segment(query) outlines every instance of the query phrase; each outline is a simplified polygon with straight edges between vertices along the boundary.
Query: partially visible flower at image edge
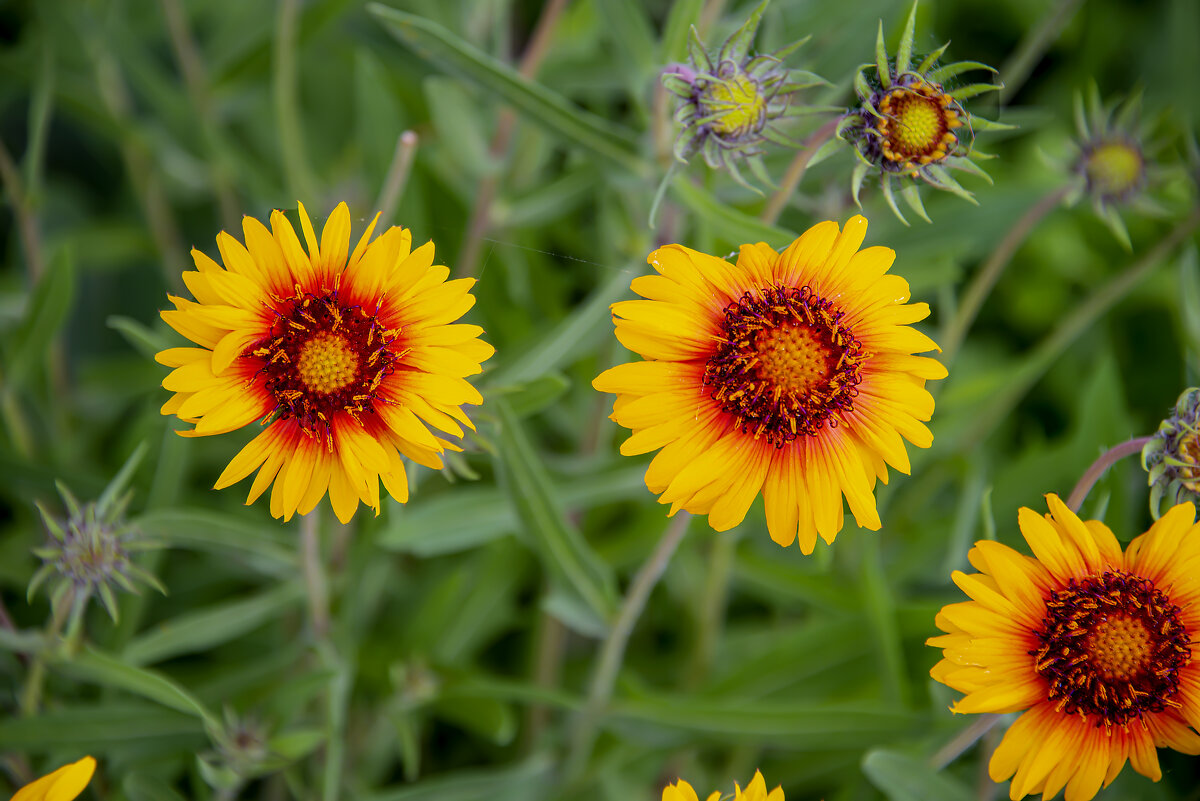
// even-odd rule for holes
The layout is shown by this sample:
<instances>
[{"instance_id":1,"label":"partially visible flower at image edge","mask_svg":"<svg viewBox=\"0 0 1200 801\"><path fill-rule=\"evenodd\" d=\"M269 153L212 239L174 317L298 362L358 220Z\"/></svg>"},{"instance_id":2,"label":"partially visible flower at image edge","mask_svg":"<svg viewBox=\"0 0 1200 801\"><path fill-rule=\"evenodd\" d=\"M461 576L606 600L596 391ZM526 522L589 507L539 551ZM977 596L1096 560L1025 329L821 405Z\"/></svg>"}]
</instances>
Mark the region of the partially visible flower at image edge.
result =
<instances>
[{"instance_id":1,"label":"partially visible flower at image edge","mask_svg":"<svg viewBox=\"0 0 1200 801\"><path fill-rule=\"evenodd\" d=\"M887 483L889 466L906 473L911 469L903 439L924 448L933 442L927 422L935 404L924 382L946 376L946 369L934 359L913 354L938 349L926 335L909 326L930 314L926 303L909 304L909 286L903 278L888 273L896 253L882 246L860 250L868 221L856 215L840 233L836 222L816 224L780 254L764 243L742 245L736 264L677 245L664 246L647 257L657 274L634 278L630 287L645 300L621 301L612 305L617 340L646 360L611 367L592 382L597 390L617 394L611 419L634 432L619 448L625 456L658 450L646 473L647 487L672 509L707 515L713 529L722 532L740 523L761 490L771 537L784 547L798 540L803 553L812 553L818 536L831 543L843 526L843 494L859 526L877 531L881 526L873 493L877 478Z\"/></svg>"},{"instance_id":2,"label":"partially visible flower at image edge","mask_svg":"<svg viewBox=\"0 0 1200 801\"><path fill-rule=\"evenodd\" d=\"M739 785L735 783L735 794L734 801L786 801L782 788L778 786L768 793L765 781L760 771L756 771L755 775L744 791ZM699 801L697 794L691 785L680 778L675 784L668 785L663 789L661 801ZM707 797L706 801L717 801L724 795L719 791L715 791Z\"/></svg>"},{"instance_id":3,"label":"partially visible flower at image edge","mask_svg":"<svg viewBox=\"0 0 1200 801\"><path fill-rule=\"evenodd\" d=\"M1163 420L1156 432L1144 446L1141 453L1143 468L1147 471L1150 490L1150 510L1155 519L1159 518L1164 501L1168 506L1183 502L1200 500L1200 388L1188 388L1178 398L1172 414Z\"/></svg>"},{"instance_id":4,"label":"partially visible flower at image edge","mask_svg":"<svg viewBox=\"0 0 1200 801\"><path fill-rule=\"evenodd\" d=\"M408 483L402 456L433 469L442 468L441 452L462 449L438 434L460 437L472 424L460 406L483 401L464 377L478 373L495 349L479 339L481 327L454 323L473 306L472 279L447 280L450 270L433 262L433 242L411 251L411 231L393 226L372 241L378 214L350 252L350 214L343 202L328 216L319 243L303 203L298 207L307 253L283 211L272 212L270 230L253 217L243 217L245 245L224 231L216 238L224 268L198 250L191 251L198 270L182 274L196 301L169 296L176 309L162 312L163 320L200 347L167 349L156 360L173 369L162 385L175 394L161 409L196 426L179 434L197 436L223 434L262 420L266 428L239 452L216 481L217 490L257 472L246 503L251 504L273 483L270 514L285 519L310 512L327 492L337 519L348 523L361 501L380 513L379 481L399 503L408 500Z\"/></svg>"},{"instance_id":5,"label":"partially visible flower at image edge","mask_svg":"<svg viewBox=\"0 0 1200 801\"><path fill-rule=\"evenodd\" d=\"M957 713L1022 713L1004 735L988 766L993 781L1011 779L1010 798L1040 793L1048 800L1065 788L1067 801L1086 801L1114 780L1128 760L1134 770L1157 782L1162 776L1155 747L1169 747L1187 754L1200 753L1200 671L1200 533L1192 503L1176 505L1123 550L1111 530L1098 520L1081 521L1056 495L1049 494L1047 516L1022 507L1017 519L1033 558L994 541L979 541L967 556L979 573L954 572L953 581L973 600L946 605L935 621L946 634L928 639L928 645L943 649L943 658L931 671L933 678L966 694L950 708Z\"/></svg>"},{"instance_id":6,"label":"partially visible flower at image edge","mask_svg":"<svg viewBox=\"0 0 1200 801\"><path fill-rule=\"evenodd\" d=\"M86 756L76 762L61 767L18 790L10 801L71 801L79 796L89 783L95 771L96 763L94 757Z\"/></svg>"}]
</instances>

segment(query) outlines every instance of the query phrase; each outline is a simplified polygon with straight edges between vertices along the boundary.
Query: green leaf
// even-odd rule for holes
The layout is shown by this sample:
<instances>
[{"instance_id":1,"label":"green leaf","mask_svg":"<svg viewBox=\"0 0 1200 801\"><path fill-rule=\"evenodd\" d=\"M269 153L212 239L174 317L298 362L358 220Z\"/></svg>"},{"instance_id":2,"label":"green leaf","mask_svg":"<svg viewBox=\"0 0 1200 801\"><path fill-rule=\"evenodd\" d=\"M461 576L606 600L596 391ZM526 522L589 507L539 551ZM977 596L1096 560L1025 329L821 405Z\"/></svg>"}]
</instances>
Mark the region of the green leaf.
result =
<instances>
[{"instance_id":1,"label":"green leaf","mask_svg":"<svg viewBox=\"0 0 1200 801\"><path fill-rule=\"evenodd\" d=\"M631 277L627 271L613 269L583 303L551 330L540 335L535 343L519 350L521 356L487 375L487 385L527 384L566 364L571 363L600 329L611 324L610 305L627 293Z\"/></svg>"},{"instance_id":2,"label":"green leaf","mask_svg":"<svg viewBox=\"0 0 1200 801\"><path fill-rule=\"evenodd\" d=\"M636 154L636 139L631 132L579 108L543 85L526 80L510 66L491 57L436 23L424 18L371 2L367 8L396 39L430 62L450 69L475 82L544 127L639 176L647 177L651 169Z\"/></svg>"},{"instance_id":3,"label":"green leaf","mask_svg":"<svg viewBox=\"0 0 1200 801\"><path fill-rule=\"evenodd\" d=\"M763 222L759 219L731 207L681 176L675 180L672 186L673 194L682 205L704 221L713 235L729 243L740 244L748 242L764 241L776 248L789 244L796 236L791 232Z\"/></svg>"},{"instance_id":4,"label":"green leaf","mask_svg":"<svg viewBox=\"0 0 1200 801\"><path fill-rule=\"evenodd\" d=\"M218 604L183 614L160 623L153 629L140 635L126 646L121 657L128 663L134 665L152 664L185 654L208 650L248 633L297 606L304 597L304 587L298 583L287 583L252 597Z\"/></svg>"},{"instance_id":5,"label":"green leaf","mask_svg":"<svg viewBox=\"0 0 1200 801\"><path fill-rule=\"evenodd\" d=\"M914 183L908 183L901 191L901 195L909 206L917 215L928 223L932 222L925 210L919 191L918 186Z\"/></svg>"},{"instance_id":6,"label":"green leaf","mask_svg":"<svg viewBox=\"0 0 1200 801\"><path fill-rule=\"evenodd\" d=\"M324 731L319 729L295 729L272 736L269 740L268 745L269 752L282 758L289 762L294 762L307 756L325 741Z\"/></svg>"},{"instance_id":7,"label":"green leaf","mask_svg":"<svg viewBox=\"0 0 1200 801\"><path fill-rule=\"evenodd\" d=\"M187 801L184 797L178 793L164 781L156 776L140 772L129 772L122 783L122 788L131 801Z\"/></svg>"},{"instance_id":8,"label":"green leaf","mask_svg":"<svg viewBox=\"0 0 1200 801\"><path fill-rule=\"evenodd\" d=\"M523 384L513 387L493 387L488 394L492 397L502 396L506 397L515 415L522 419L543 410L564 394L570 386L570 381L561 372L553 371Z\"/></svg>"},{"instance_id":9,"label":"green leaf","mask_svg":"<svg viewBox=\"0 0 1200 801\"><path fill-rule=\"evenodd\" d=\"M552 780L554 763L543 754L511 767L495 770L461 770L450 776L431 779L402 787L362 796L360 801L534 801L542 797Z\"/></svg>"},{"instance_id":10,"label":"green leaf","mask_svg":"<svg viewBox=\"0 0 1200 801\"><path fill-rule=\"evenodd\" d=\"M144 357L151 359L158 353L173 346L161 334L151 329L134 319L120 315L110 315L106 320L106 325L117 332L136 350Z\"/></svg>"},{"instance_id":11,"label":"green leaf","mask_svg":"<svg viewBox=\"0 0 1200 801\"><path fill-rule=\"evenodd\" d=\"M96 507L96 515L99 520L108 520L109 516L118 506L118 497L123 494L132 476L148 449L147 445L144 441L139 443L120 469L106 487L97 502Z\"/></svg>"},{"instance_id":12,"label":"green leaf","mask_svg":"<svg viewBox=\"0 0 1200 801\"><path fill-rule=\"evenodd\" d=\"M580 532L566 521L561 505L543 465L523 428L505 401L501 399L492 403L493 412L498 416L499 465L511 503L523 523L524 530L547 571L564 591L576 593L602 620L611 620L617 601L615 583L611 570L592 550Z\"/></svg>"},{"instance_id":13,"label":"green leaf","mask_svg":"<svg viewBox=\"0 0 1200 801\"><path fill-rule=\"evenodd\" d=\"M518 530L520 524L517 514L507 502L506 494L495 487L462 487L428 501L420 500L410 502L378 536L377 543L380 547L427 557L467 550ZM566 507L588 507L643 495L645 490L643 465L620 462L610 469L590 472L584 481L573 475L564 476L554 481L554 491Z\"/></svg>"},{"instance_id":14,"label":"green leaf","mask_svg":"<svg viewBox=\"0 0 1200 801\"><path fill-rule=\"evenodd\" d=\"M981 62L973 61L962 61L946 65L930 73L929 77L933 82L942 83L965 72L973 70L986 70L996 74L995 68Z\"/></svg>"},{"instance_id":15,"label":"green leaf","mask_svg":"<svg viewBox=\"0 0 1200 801\"><path fill-rule=\"evenodd\" d=\"M614 703L609 714L612 719L641 727L649 725L681 734L691 746L707 743L769 743L774 748L834 750L865 748L881 740L892 739L917 729L920 720L906 711L884 707L879 703L800 703L777 699L748 702L741 700L711 699L689 695L664 696Z\"/></svg>"},{"instance_id":16,"label":"green leaf","mask_svg":"<svg viewBox=\"0 0 1200 801\"><path fill-rule=\"evenodd\" d=\"M762 0L744 24L726 40L720 52L719 61L731 61L740 64L744 63L769 0Z\"/></svg>"},{"instance_id":17,"label":"green leaf","mask_svg":"<svg viewBox=\"0 0 1200 801\"><path fill-rule=\"evenodd\" d=\"M896 58L896 74L900 75L909 71L914 37L918 2L914 0L913 4L908 15L898 47Z\"/></svg>"},{"instance_id":18,"label":"green leaf","mask_svg":"<svg viewBox=\"0 0 1200 801\"><path fill-rule=\"evenodd\" d=\"M1194 357L1200 356L1200 263L1195 245L1191 244L1184 249L1179 264L1179 287L1180 309L1184 330L1186 334L1190 351Z\"/></svg>"},{"instance_id":19,"label":"green leaf","mask_svg":"<svg viewBox=\"0 0 1200 801\"><path fill-rule=\"evenodd\" d=\"M294 577L297 567L297 558L292 542L295 538L277 526L266 527L251 525L235 517L221 513L188 509L172 510L165 509L148 512L133 522L142 532L171 546L190 548L236 556L266 574Z\"/></svg>"},{"instance_id":20,"label":"green leaf","mask_svg":"<svg viewBox=\"0 0 1200 801\"><path fill-rule=\"evenodd\" d=\"M991 83L975 83L959 87L947 93L950 97L960 101L964 100L992 91L998 91L1002 88L1000 85Z\"/></svg>"},{"instance_id":21,"label":"green leaf","mask_svg":"<svg viewBox=\"0 0 1200 801\"><path fill-rule=\"evenodd\" d=\"M169 738L183 738L197 745L205 741L202 725L195 717L148 704L123 702L83 706L62 706L30 718L11 716L0 717L0 748L15 749L25 752L72 747L91 748L109 747L126 742L160 741Z\"/></svg>"},{"instance_id":22,"label":"green leaf","mask_svg":"<svg viewBox=\"0 0 1200 801\"><path fill-rule=\"evenodd\" d=\"M891 74L883 32L882 19L879 22L875 52L876 60L877 78L884 89L891 88Z\"/></svg>"},{"instance_id":23,"label":"green leaf","mask_svg":"<svg viewBox=\"0 0 1200 801\"><path fill-rule=\"evenodd\" d=\"M484 132L492 127L490 116L481 105L480 98L457 79L434 74L424 80L424 94L428 105L436 139L452 155L454 164L461 174L473 180L496 172L499 162L491 156Z\"/></svg>"},{"instance_id":24,"label":"green leaf","mask_svg":"<svg viewBox=\"0 0 1200 801\"><path fill-rule=\"evenodd\" d=\"M675 0L668 14L661 43L659 62L663 64L683 61L687 56L687 47L688 31L693 21L699 18L704 0Z\"/></svg>"},{"instance_id":25,"label":"green leaf","mask_svg":"<svg viewBox=\"0 0 1200 801\"><path fill-rule=\"evenodd\" d=\"M479 698L451 698L438 698L434 705L438 716L468 731L483 737L495 745L504 746L511 743L515 735L517 727L516 716L511 706L495 699Z\"/></svg>"},{"instance_id":26,"label":"green leaf","mask_svg":"<svg viewBox=\"0 0 1200 801\"><path fill-rule=\"evenodd\" d=\"M218 725L217 720L204 704L175 682L160 673L135 666L91 648L87 648L67 661L57 662L56 668L78 679L125 691L148 699L175 710L196 716L212 725Z\"/></svg>"},{"instance_id":27,"label":"green leaf","mask_svg":"<svg viewBox=\"0 0 1200 801\"><path fill-rule=\"evenodd\" d=\"M972 788L956 779L936 771L925 761L894 751L882 749L874 749L867 754L862 763L862 769L875 787L886 794L890 801L960 801L976 796Z\"/></svg>"},{"instance_id":28,"label":"green leaf","mask_svg":"<svg viewBox=\"0 0 1200 801\"><path fill-rule=\"evenodd\" d=\"M11 386L26 386L35 365L44 363L49 345L62 326L73 303L76 283L74 251L69 247L62 247L57 252L48 269L32 292L22 322L5 345L9 361L6 379Z\"/></svg>"}]
</instances>

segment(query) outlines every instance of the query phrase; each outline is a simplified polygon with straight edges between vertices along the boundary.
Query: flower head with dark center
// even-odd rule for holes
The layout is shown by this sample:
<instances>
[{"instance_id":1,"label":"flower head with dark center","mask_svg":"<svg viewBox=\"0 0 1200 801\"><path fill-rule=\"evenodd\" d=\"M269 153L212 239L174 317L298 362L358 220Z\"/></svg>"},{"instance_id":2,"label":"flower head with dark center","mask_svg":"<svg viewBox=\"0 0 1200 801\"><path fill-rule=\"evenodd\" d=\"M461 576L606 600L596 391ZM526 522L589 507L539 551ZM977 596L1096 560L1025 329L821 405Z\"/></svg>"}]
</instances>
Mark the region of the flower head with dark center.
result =
<instances>
[{"instance_id":1,"label":"flower head with dark center","mask_svg":"<svg viewBox=\"0 0 1200 801\"><path fill-rule=\"evenodd\" d=\"M1150 509L1155 518L1159 517L1164 503L1168 506L1200 499L1200 388L1189 388L1180 395L1171 415L1162 421L1157 431L1144 446L1142 452L1143 467L1147 470L1150 493Z\"/></svg>"},{"instance_id":2,"label":"flower head with dark center","mask_svg":"<svg viewBox=\"0 0 1200 801\"><path fill-rule=\"evenodd\" d=\"M974 134L990 124L970 114L962 107L962 100L1000 87L992 83L977 83L950 90L943 83L973 69L992 69L976 62L961 62L936 66L945 45L914 66L912 50L917 3L913 4L895 59L889 59L880 24L876 48L876 63L861 66L853 80L860 104L846 113L839 123L837 135L853 147L859 161L852 176L851 187L856 203L865 177L873 172L879 177L881 189L891 209L902 222L906 222L895 201L896 183L907 204L923 219L928 219L918 192L917 180L974 202L973 196L952 177L949 170L965 171L991 181L972 159L981 157L974 147Z\"/></svg>"},{"instance_id":3,"label":"flower head with dark center","mask_svg":"<svg viewBox=\"0 0 1200 801\"><path fill-rule=\"evenodd\" d=\"M691 29L688 64L670 64L662 73L662 85L680 100L675 119L682 127L676 139L675 157L684 162L694 153L701 152L712 169L724 167L740 183L749 186L740 172L740 163L747 164L761 183L771 184L760 159L765 140L793 147L795 143L771 125L792 112L800 113L803 109L791 107L792 95L801 89L824 82L812 73L790 70L784 66L784 59L805 41L798 41L772 54L749 57L749 50L767 3L763 1L742 27L728 38L717 53L711 56L700 41L695 28Z\"/></svg>"},{"instance_id":4,"label":"flower head with dark center","mask_svg":"<svg viewBox=\"0 0 1200 801\"><path fill-rule=\"evenodd\" d=\"M936 624L947 634L929 639L928 644L943 649L943 659L931 670L934 678L965 694L951 709L961 713L1020 713L991 758L989 772L995 782L1012 778L1011 799L1040 792L1048 800L1065 788L1067 801L1086 801L1115 779L1127 760L1136 771L1156 781L1162 776L1154 747L1168 747L1190 754L1200 753L1200 657L1200 530L1192 503L1175 505L1123 552L1114 534L1098 520L1082 521L1054 495L1047 495L1050 515L1021 508L1018 519L1033 558L993 541L978 542L968 555L977 574L954 573L953 580L972 600L943 607Z\"/></svg>"},{"instance_id":5,"label":"flower head with dark center","mask_svg":"<svg viewBox=\"0 0 1200 801\"><path fill-rule=\"evenodd\" d=\"M272 484L270 512L285 519L311 511L327 493L338 519L349 522L360 501L380 511L380 480L390 495L402 503L409 497L404 458L440 470L442 452L461 449L440 434L461 437L472 425L461 406L483 401L467 381L495 351L479 339L481 327L454 323L473 306L472 279L448 281L449 269L433 263L433 242L411 250L411 231L394 226L372 241L376 218L350 252L350 215L344 203L337 206L325 224L319 243L303 204L298 207L307 253L283 212L273 211L270 230L251 217L243 218L245 245L223 232L217 239L224 267L194 249L197 270L183 275L196 300L171 297L176 309L162 312L165 321L200 347L172 348L157 354L157 361L173 369L162 385L175 394L161 409L195 425L185 436L221 435L260 420L267 428L244 447L215 482L219 489L257 472L247 502L252 503Z\"/></svg>"},{"instance_id":6,"label":"flower head with dark center","mask_svg":"<svg viewBox=\"0 0 1200 801\"><path fill-rule=\"evenodd\" d=\"M866 219L854 216L841 232L834 221L817 224L780 253L763 243L743 245L736 264L677 245L662 247L648 257L657 274L634 279L631 288L645 299L619 302L613 308L617 339L646 360L616 366L593 380L596 389L616 394L612 418L634 432L620 448L627 455L658 451L646 474L647 487L672 509L707 515L711 527L722 532L740 523L760 491L764 497L768 531L784 547L798 541L803 553L812 553L819 537L831 543L843 525L843 496L860 527L880 528L873 492L877 480L888 481L888 466L908 473L909 463L903 439L926 448L933 438L924 424L932 415L933 401L924 382L947 375L940 362L913 354L938 349L929 338L908 326L929 315L926 303L910 304L907 282L888 271L896 254L882 246L859 250L866 233Z\"/></svg>"}]
</instances>

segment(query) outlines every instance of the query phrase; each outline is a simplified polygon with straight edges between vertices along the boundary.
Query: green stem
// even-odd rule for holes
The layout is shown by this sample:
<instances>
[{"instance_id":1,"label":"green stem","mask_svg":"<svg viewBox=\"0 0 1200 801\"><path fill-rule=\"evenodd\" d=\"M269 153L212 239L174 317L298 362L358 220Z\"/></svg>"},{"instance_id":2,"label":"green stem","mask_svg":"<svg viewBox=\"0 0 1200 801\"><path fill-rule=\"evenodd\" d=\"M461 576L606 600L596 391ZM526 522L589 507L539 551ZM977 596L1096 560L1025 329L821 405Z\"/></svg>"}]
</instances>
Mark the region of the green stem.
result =
<instances>
[{"instance_id":1,"label":"green stem","mask_svg":"<svg viewBox=\"0 0 1200 801\"><path fill-rule=\"evenodd\" d=\"M1102 455L1085 471L1072 491L1067 501L1067 505L1073 512L1078 512L1085 498L1095 484L1106 470L1122 458L1140 452L1151 437L1147 436L1129 440L1110 449Z\"/></svg>"},{"instance_id":2,"label":"green stem","mask_svg":"<svg viewBox=\"0 0 1200 801\"><path fill-rule=\"evenodd\" d=\"M971 450L988 437L992 432L1059 357L1085 330L1123 298L1200 225L1200 208L1197 208L1160 241L1151 251L1091 295L1069 315L1063 319L1055 329L1032 350L1024 364L1006 385L1006 389L978 416L971 432L962 438L959 444L961 450Z\"/></svg>"},{"instance_id":3,"label":"green stem","mask_svg":"<svg viewBox=\"0 0 1200 801\"><path fill-rule=\"evenodd\" d=\"M1003 65L999 73L1004 84L1000 92L1000 103L1006 105L1023 85L1034 67L1051 44L1072 17L1083 0L1058 0L1041 19L1035 28L1031 29L1020 42L1017 48Z\"/></svg>"},{"instance_id":4,"label":"green stem","mask_svg":"<svg viewBox=\"0 0 1200 801\"><path fill-rule=\"evenodd\" d=\"M375 207L380 213L380 218L385 226L391 226L394 222L396 210L405 188L418 145L418 137L416 133L407 129L398 137L392 161Z\"/></svg>"},{"instance_id":5,"label":"green stem","mask_svg":"<svg viewBox=\"0 0 1200 801\"><path fill-rule=\"evenodd\" d=\"M1070 186L1062 186L1049 193L1027 211L1006 234L974 277L964 293L953 318L941 338L942 362L949 367L986 299L1016 252L1038 223L1060 203L1069 190Z\"/></svg>"},{"instance_id":6,"label":"green stem","mask_svg":"<svg viewBox=\"0 0 1200 801\"><path fill-rule=\"evenodd\" d=\"M309 605L310 619L316 639L327 638L329 627L328 592L320 554L318 510L302 516L300 522L301 546L301 565Z\"/></svg>"},{"instance_id":7,"label":"green stem","mask_svg":"<svg viewBox=\"0 0 1200 801\"><path fill-rule=\"evenodd\" d=\"M51 617L45 631L43 647L35 654L20 701L20 709L22 717L32 717L37 713L44 685L48 653L57 646L56 640L75 605L75 591L71 588L57 605L53 607Z\"/></svg>"},{"instance_id":8,"label":"green stem","mask_svg":"<svg viewBox=\"0 0 1200 801\"><path fill-rule=\"evenodd\" d=\"M635 575L616 618L602 646L590 686L588 698L573 731L570 753L567 760L566 776L569 783L579 778L590 754L597 732L598 723L609 703L631 634L653 590L686 533L691 516L685 512L680 512L671 520L651 555Z\"/></svg>"},{"instance_id":9,"label":"green stem","mask_svg":"<svg viewBox=\"0 0 1200 801\"><path fill-rule=\"evenodd\" d=\"M805 141L787 169L779 187L769 200L760 217L761 220L771 225L775 224L804 175L810 162L816 153L835 133L841 117L834 117L811 134Z\"/></svg>"},{"instance_id":10,"label":"green stem","mask_svg":"<svg viewBox=\"0 0 1200 801\"><path fill-rule=\"evenodd\" d=\"M713 663L723 628L731 578L738 537L735 530L713 538L711 542L707 576L703 588L703 594L697 604L700 610L698 619L696 640L687 675L687 686L693 688L701 686L706 679Z\"/></svg>"}]
</instances>

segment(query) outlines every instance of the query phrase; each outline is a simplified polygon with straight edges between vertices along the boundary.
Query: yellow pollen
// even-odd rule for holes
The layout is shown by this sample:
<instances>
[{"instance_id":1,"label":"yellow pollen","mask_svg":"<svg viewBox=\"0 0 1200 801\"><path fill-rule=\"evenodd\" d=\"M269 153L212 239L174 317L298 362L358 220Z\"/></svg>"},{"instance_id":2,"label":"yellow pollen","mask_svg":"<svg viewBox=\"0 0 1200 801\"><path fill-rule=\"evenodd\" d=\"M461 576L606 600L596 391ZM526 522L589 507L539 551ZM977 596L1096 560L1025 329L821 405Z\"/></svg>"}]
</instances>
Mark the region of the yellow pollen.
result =
<instances>
[{"instance_id":1,"label":"yellow pollen","mask_svg":"<svg viewBox=\"0 0 1200 801\"><path fill-rule=\"evenodd\" d=\"M786 322L773 328L764 330L758 336L755 346L759 359L757 370L759 376L775 386L801 397L814 387L825 384L830 378L830 360L833 355L827 346L821 342L810 328L801 324Z\"/></svg>"},{"instance_id":2,"label":"yellow pollen","mask_svg":"<svg viewBox=\"0 0 1200 801\"><path fill-rule=\"evenodd\" d=\"M1143 166L1142 154L1136 147L1124 142L1107 142L1092 149L1085 159L1085 170L1093 189L1103 195L1120 195L1133 188L1141 177Z\"/></svg>"},{"instance_id":3,"label":"yellow pollen","mask_svg":"<svg viewBox=\"0 0 1200 801\"><path fill-rule=\"evenodd\" d=\"M352 351L343 335L325 332L314 337L302 347L297 368L301 379L312 392L323 395L334 392L348 385L355 379L359 360L357 354Z\"/></svg>"},{"instance_id":4,"label":"yellow pollen","mask_svg":"<svg viewBox=\"0 0 1200 801\"><path fill-rule=\"evenodd\" d=\"M1150 633L1139 620L1123 616L1115 616L1106 619L1093 628L1084 647L1096 671L1107 680L1127 681L1138 675L1150 661L1152 645Z\"/></svg>"},{"instance_id":5,"label":"yellow pollen","mask_svg":"<svg viewBox=\"0 0 1200 801\"><path fill-rule=\"evenodd\" d=\"M766 105L756 82L746 74L740 74L715 82L707 87L701 100L708 114L718 116L708 124L709 128L718 134L727 135L754 130L760 126L765 117Z\"/></svg>"},{"instance_id":6,"label":"yellow pollen","mask_svg":"<svg viewBox=\"0 0 1200 801\"><path fill-rule=\"evenodd\" d=\"M905 103L901 101L899 110L894 122L893 139L902 147L913 153L924 153L934 149L940 144L942 132L943 110L937 101L919 96L910 96Z\"/></svg>"}]
</instances>

